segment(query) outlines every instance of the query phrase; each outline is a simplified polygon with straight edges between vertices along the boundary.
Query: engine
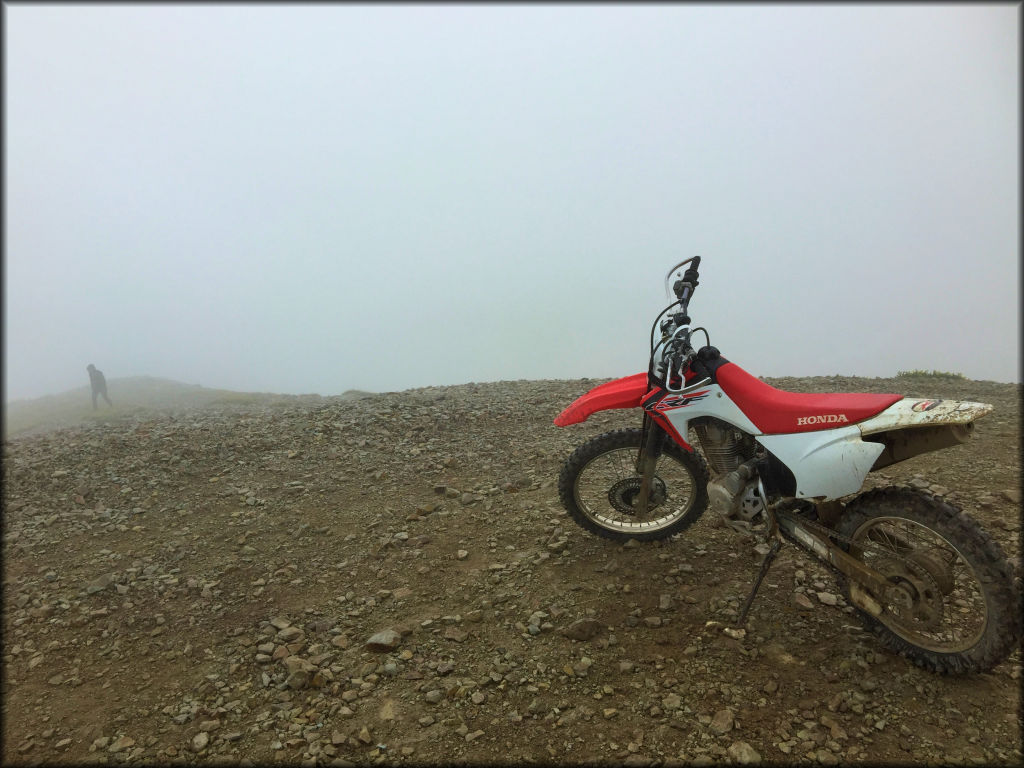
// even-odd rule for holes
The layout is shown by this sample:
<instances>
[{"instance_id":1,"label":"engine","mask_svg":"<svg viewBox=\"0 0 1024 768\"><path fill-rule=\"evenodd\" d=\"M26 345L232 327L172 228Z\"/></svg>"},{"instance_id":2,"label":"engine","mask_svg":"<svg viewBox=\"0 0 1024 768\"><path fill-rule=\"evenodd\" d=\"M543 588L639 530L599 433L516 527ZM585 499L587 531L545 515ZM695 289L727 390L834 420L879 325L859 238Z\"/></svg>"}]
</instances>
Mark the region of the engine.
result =
<instances>
[{"instance_id":1,"label":"engine","mask_svg":"<svg viewBox=\"0 0 1024 768\"><path fill-rule=\"evenodd\" d=\"M763 511L764 507L758 489L758 480L755 468L756 443L752 437L717 419L709 418L693 425L698 437L702 451L715 476L708 485L709 500L716 510L725 517L750 523Z\"/></svg>"},{"instance_id":2,"label":"engine","mask_svg":"<svg viewBox=\"0 0 1024 768\"><path fill-rule=\"evenodd\" d=\"M745 461L754 457L754 439L717 419L709 418L693 425L708 463L716 476L734 471Z\"/></svg>"}]
</instances>

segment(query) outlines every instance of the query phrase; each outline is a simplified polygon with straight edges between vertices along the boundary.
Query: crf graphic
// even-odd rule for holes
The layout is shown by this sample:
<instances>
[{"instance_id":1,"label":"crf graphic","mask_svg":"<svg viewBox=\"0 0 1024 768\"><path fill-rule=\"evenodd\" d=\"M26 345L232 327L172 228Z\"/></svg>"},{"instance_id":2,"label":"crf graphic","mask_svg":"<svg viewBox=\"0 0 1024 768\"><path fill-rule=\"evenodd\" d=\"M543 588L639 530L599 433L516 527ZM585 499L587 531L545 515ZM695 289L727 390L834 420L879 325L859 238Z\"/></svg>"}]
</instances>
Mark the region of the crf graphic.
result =
<instances>
[{"instance_id":1,"label":"crf graphic","mask_svg":"<svg viewBox=\"0 0 1024 768\"><path fill-rule=\"evenodd\" d=\"M708 391L704 390L687 396L673 396L665 398L653 405L652 410L663 411L685 407L708 396Z\"/></svg>"}]
</instances>

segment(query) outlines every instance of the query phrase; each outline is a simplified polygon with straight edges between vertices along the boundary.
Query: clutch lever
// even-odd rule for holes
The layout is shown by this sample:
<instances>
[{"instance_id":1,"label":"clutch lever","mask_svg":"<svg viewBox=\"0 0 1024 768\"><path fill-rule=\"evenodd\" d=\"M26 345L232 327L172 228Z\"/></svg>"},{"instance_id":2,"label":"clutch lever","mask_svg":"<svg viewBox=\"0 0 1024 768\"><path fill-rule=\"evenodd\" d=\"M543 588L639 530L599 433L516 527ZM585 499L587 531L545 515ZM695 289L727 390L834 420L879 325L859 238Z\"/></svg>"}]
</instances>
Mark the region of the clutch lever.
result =
<instances>
[{"instance_id":1,"label":"clutch lever","mask_svg":"<svg viewBox=\"0 0 1024 768\"><path fill-rule=\"evenodd\" d=\"M694 267L691 269L696 269L699 265L701 258L700 256L694 256L680 262L671 268L666 275L665 282L666 297L670 300L672 299L672 293L670 285L670 281L674 273L682 267L690 263L695 261Z\"/></svg>"}]
</instances>

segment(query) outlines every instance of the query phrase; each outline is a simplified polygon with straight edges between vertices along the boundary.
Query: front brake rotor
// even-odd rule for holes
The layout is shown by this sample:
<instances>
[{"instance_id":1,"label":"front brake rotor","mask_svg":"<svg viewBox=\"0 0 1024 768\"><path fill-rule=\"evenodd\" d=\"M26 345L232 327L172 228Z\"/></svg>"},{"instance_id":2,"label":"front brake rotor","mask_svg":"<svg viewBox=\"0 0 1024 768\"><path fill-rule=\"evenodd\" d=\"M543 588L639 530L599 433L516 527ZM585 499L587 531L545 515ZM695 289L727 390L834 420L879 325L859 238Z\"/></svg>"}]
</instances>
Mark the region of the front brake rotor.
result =
<instances>
[{"instance_id":1,"label":"front brake rotor","mask_svg":"<svg viewBox=\"0 0 1024 768\"><path fill-rule=\"evenodd\" d=\"M640 491L641 479L637 477L632 477L621 480L613 485L609 490L608 495L609 502L614 509L622 514L631 515L635 514L635 504ZM665 501L667 497L667 489L663 480L656 475L652 480L648 502L648 510L652 510Z\"/></svg>"}]
</instances>

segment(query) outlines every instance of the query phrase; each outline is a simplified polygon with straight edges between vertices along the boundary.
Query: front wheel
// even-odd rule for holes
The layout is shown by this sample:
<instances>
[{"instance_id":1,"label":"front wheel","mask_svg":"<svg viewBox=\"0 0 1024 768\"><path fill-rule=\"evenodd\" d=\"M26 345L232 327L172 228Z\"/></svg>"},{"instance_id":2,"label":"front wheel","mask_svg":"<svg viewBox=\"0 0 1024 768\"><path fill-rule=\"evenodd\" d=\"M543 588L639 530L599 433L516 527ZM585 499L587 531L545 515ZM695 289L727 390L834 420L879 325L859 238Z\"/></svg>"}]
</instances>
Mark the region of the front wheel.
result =
<instances>
[{"instance_id":1,"label":"front wheel","mask_svg":"<svg viewBox=\"0 0 1024 768\"><path fill-rule=\"evenodd\" d=\"M862 617L882 642L921 666L937 672L985 672L1003 661L1016 646L1021 629L1020 598L1013 572L998 544L991 540L975 521L954 506L934 496L906 488L886 488L865 493L847 505L838 533L849 538L849 552L885 576L890 585L879 598L881 614ZM849 597L849 584L844 585Z\"/></svg>"},{"instance_id":2,"label":"front wheel","mask_svg":"<svg viewBox=\"0 0 1024 768\"><path fill-rule=\"evenodd\" d=\"M647 514L641 519L635 507L641 484L636 462L642 438L642 429L625 429L602 434L579 447L566 462L559 477L559 492L562 503L574 521L587 530L606 538L619 541L664 539L684 530L694 523L706 509L708 502L707 492L708 470L699 454L687 452L673 443L667 442L657 463L650 490Z\"/></svg>"}]
</instances>

